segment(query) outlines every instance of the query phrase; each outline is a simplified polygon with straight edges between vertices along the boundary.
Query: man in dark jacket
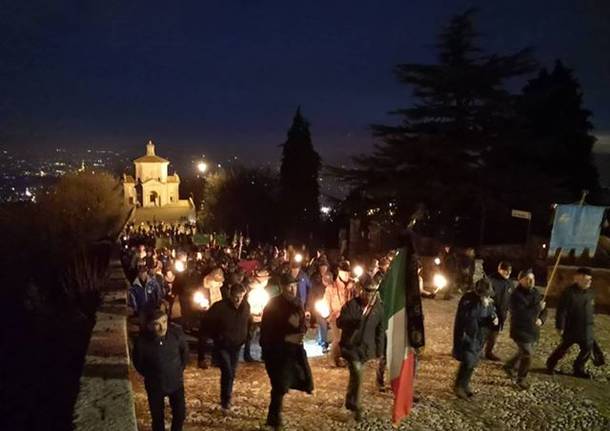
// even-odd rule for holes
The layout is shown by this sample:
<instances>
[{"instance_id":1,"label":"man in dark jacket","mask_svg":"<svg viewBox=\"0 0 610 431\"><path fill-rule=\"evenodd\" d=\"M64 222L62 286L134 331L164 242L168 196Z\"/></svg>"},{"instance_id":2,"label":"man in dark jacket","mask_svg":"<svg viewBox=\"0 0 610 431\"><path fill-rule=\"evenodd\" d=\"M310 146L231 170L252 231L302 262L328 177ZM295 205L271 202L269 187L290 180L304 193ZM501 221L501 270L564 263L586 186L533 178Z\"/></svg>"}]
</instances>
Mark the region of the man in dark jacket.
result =
<instances>
[{"instance_id":1,"label":"man in dark jacket","mask_svg":"<svg viewBox=\"0 0 610 431\"><path fill-rule=\"evenodd\" d=\"M242 284L233 284L230 289L230 297L214 303L205 316L205 324L201 326L206 330L207 334L214 342L213 358L215 363L219 366L221 373L221 392L220 396L223 413L227 414L231 407L231 399L234 380L241 346L245 343L250 315L250 306L244 299L247 290Z\"/></svg>"},{"instance_id":2,"label":"man in dark jacket","mask_svg":"<svg viewBox=\"0 0 610 431\"><path fill-rule=\"evenodd\" d=\"M456 314L454 326L453 347L452 353L454 358L460 362L454 387L455 394L462 399L467 399L474 395L469 383L479 359L487 331L499 322L491 298L494 292L490 282L486 277L476 283L474 289L465 293L460 300Z\"/></svg>"},{"instance_id":3,"label":"man in dark jacket","mask_svg":"<svg viewBox=\"0 0 610 431\"><path fill-rule=\"evenodd\" d=\"M291 389L299 390L311 394L313 390L313 380L303 344L303 338L306 331L305 313L300 300L297 296L297 280L290 273L282 275L280 282L281 294L272 298L264 309L261 324L261 333L260 340L265 367L271 383L271 398L266 424L278 430L282 425L281 410L284 395Z\"/></svg>"},{"instance_id":4,"label":"man in dark jacket","mask_svg":"<svg viewBox=\"0 0 610 431\"><path fill-rule=\"evenodd\" d=\"M493 349L498 339L499 333L503 329L508 313L510 298L513 288L513 281L509 279L513 268L509 262L503 261L498 264L497 272L489 277L493 289L493 293L492 297L496 314L498 318L498 325L494 326L489 332L487 336L485 348L485 357L490 360L495 361L500 361L501 359L493 353Z\"/></svg>"},{"instance_id":5,"label":"man in dark jacket","mask_svg":"<svg viewBox=\"0 0 610 431\"><path fill-rule=\"evenodd\" d=\"M342 331L340 345L342 357L347 360L349 372L349 382L347 390L345 406L349 410L353 412L356 420L360 421L362 417L361 403L362 367L368 360L383 356L384 342L383 311L377 291L380 280L371 278L368 274L363 274L356 284L357 296L346 303L342 308L336 324Z\"/></svg>"},{"instance_id":6,"label":"man in dark jacket","mask_svg":"<svg viewBox=\"0 0 610 431\"><path fill-rule=\"evenodd\" d=\"M511 295L510 300L510 309L511 317L510 336L517 346L519 351L503 366L506 372L512 379L517 368L517 385L523 389L528 389L529 385L526 380L531 363L535 345L539 338L540 328L544 323L547 312L545 302L535 286L535 278L532 270L524 270L519 273L518 279L519 283Z\"/></svg>"},{"instance_id":7,"label":"man in dark jacket","mask_svg":"<svg viewBox=\"0 0 610 431\"><path fill-rule=\"evenodd\" d=\"M591 378L585 369L586 362L591 357L594 341L593 329L594 315L594 292L590 289L592 281L592 274L589 268L579 268L574 278L575 282L564 290L560 298L556 314L556 328L562 337L562 341L548 358L546 365L548 373L553 374L558 361L562 359L573 344L579 344L580 351L573 365L573 369L575 377Z\"/></svg>"},{"instance_id":8,"label":"man in dark jacket","mask_svg":"<svg viewBox=\"0 0 610 431\"><path fill-rule=\"evenodd\" d=\"M164 431L164 398L168 395L172 413L172 431L181 431L186 414L183 379L183 373L188 361L188 347L182 330L174 324L168 324L167 315L161 310L154 310L146 316L146 331L136 339L133 352L133 364L137 371L144 377L152 421L152 431Z\"/></svg>"}]
</instances>

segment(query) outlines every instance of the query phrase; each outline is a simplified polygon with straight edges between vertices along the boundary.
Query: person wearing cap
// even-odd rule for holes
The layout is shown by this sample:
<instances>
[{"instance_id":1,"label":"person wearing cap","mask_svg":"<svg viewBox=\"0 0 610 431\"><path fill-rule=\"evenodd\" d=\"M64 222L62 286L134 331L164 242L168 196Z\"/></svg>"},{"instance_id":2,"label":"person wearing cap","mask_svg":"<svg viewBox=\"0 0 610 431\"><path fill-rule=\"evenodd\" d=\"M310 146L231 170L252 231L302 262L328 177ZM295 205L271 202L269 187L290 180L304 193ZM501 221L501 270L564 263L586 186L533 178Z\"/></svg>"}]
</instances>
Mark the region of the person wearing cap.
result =
<instances>
[{"instance_id":1,"label":"person wearing cap","mask_svg":"<svg viewBox=\"0 0 610 431\"><path fill-rule=\"evenodd\" d=\"M362 367L368 361L382 356L384 348L384 341L383 310L377 290L379 286L380 279L374 279L367 274L363 274L356 284L357 296L347 302L342 308L336 323L342 331L340 345L342 357L347 360L349 372L349 382L346 396L345 407L352 412L357 422L362 419L361 397L362 375Z\"/></svg>"},{"instance_id":2,"label":"person wearing cap","mask_svg":"<svg viewBox=\"0 0 610 431\"><path fill-rule=\"evenodd\" d=\"M466 292L459 301L454 324L453 345L452 354L454 358L460 362L454 386L454 392L460 399L468 399L475 394L470 386L470 381L478 362L484 343L486 331L499 322L491 298L494 292L490 282L486 277L481 279L475 284L474 289Z\"/></svg>"},{"instance_id":3,"label":"person wearing cap","mask_svg":"<svg viewBox=\"0 0 610 431\"><path fill-rule=\"evenodd\" d=\"M138 270L138 274L129 290L129 300L128 302L134 313L140 317L140 323L144 325L144 318L147 313L159 307L164 296L163 294L163 290L154 277L151 277L146 266L140 266Z\"/></svg>"},{"instance_id":4,"label":"person wearing cap","mask_svg":"<svg viewBox=\"0 0 610 431\"><path fill-rule=\"evenodd\" d=\"M298 287L297 288L297 297L301 303L301 305L305 310L309 310L309 296L311 289L311 281L307 274L302 270L300 261L299 263L293 258L290 265L290 273L293 278L297 280ZM307 311L308 315L310 313Z\"/></svg>"},{"instance_id":5,"label":"person wearing cap","mask_svg":"<svg viewBox=\"0 0 610 431\"><path fill-rule=\"evenodd\" d=\"M336 321L340 313L342 308L352 296L353 282L350 277L350 264L345 260L339 263L338 273L333 283L327 287L324 295L324 299L329 306L330 314L328 318L328 322L331 332L331 356L334 363L337 367L342 366L341 359L341 350L339 344L341 337L341 329L337 326Z\"/></svg>"},{"instance_id":6,"label":"person wearing cap","mask_svg":"<svg viewBox=\"0 0 610 431\"><path fill-rule=\"evenodd\" d=\"M169 323L165 312L161 310L152 310L147 313L145 330L135 340L132 358L135 369L143 376L152 420L152 431L165 431L164 418L164 399L168 396L172 412L171 431L180 431L186 416L183 377L184 370L188 361L188 346L183 333L179 326Z\"/></svg>"},{"instance_id":7,"label":"person wearing cap","mask_svg":"<svg viewBox=\"0 0 610 431\"><path fill-rule=\"evenodd\" d=\"M579 268L574 277L574 283L567 287L561 294L556 313L556 328L561 336L561 342L548 358L546 364L547 371L554 375L556 365L565 355L573 344L577 344L580 349L579 353L573 364L573 372L576 377L590 378L590 374L585 369L585 364L591 356L595 340L593 332L594 316L594 305L595 293L591 290L592 274L590 268Z\"/></svg>"},{"instance_id":8,"label":"person wearing cap","mask_svg":"<svg viewBox=\"0 0 610 431\"><path fill-rule=\"evenodd\" d=\"M297 296L297 280L288 273L281 276L280 284L282 293L270 299L263 312L260 339L265 367L271 383L271 397L266 424L275 429L279 429L282 425L281 411L284 396L291 388L311 394L313 390L313 381L305 350L303 344L303 338L306 331L306 324L305 313Z\"/></svg>"},{"instance_id":9,"label":"person wearing cap","mask_svg":"<svg viewBox=\"0 0 610 431\"><path fill-rule=\"evenodd\" d=\"M244 300L246 293L246 288L240 284L233 284L230 289L229 297L215 303L205 315L203 327L214 343L213 354L214 361L219 367L221 372L220 393L221 407L224 413L228 413L231 407L232 390L237 367L239 354L241 346L245 343L250 315L250 305Z\"/></svg>"},{"instance_id":10,"label":"person wearing cap","mask_svg":"<svg viewBox=\"0 0 610 431\"><path fill-rule=\"evenodd\" d=\"M310 292L309 311L315 317L317 325L317 344L322 347L323 353L327 353L329 345L328 342L328 324L326 319L328 316L322 317L319 312L315 310L315 305L319 300L323 300L327 287L331 286L333 282L331 273L329 270L329 264L326 258L323 254L317 261L317 269L315 273L312 277L312 288Z\"/></svg>"},{"instance_id":11,"label":"person wearing cap","mask_svg":"<svg viewBox=\"0 0 610 431\"><path fill-rule=\"evenodd\" d=\"M504 369L510 378L514 377L517 370L517 385L522 389L529 389L527 378L535 348L535 344L539 340L540 328L544 323L547 313L546 304L542 296L535 287L535 277L531 269L520 271L518 278L519 283L512 293L510 299L510 337L516 344L518 349L515 355L505 363Z\"/></svg>"},{"instance_id":12,"label":"person wearing cap","mask_svg":"<svg viewBox=\"0 0 610 431\"><path fill-rule=\"evenodd\" d=\"M512 270L512 266L509 262L501 261L498 265L496 273L492 274L489 278L494 291L492 297L498 319L498 325L491 328L486 338L485 351L485 358L492 361L499 361L501 360L493 351L500 333L502 330L508 314L509 302L513 287L513 282L510 278Z\"/></svg>"}]
</instances>

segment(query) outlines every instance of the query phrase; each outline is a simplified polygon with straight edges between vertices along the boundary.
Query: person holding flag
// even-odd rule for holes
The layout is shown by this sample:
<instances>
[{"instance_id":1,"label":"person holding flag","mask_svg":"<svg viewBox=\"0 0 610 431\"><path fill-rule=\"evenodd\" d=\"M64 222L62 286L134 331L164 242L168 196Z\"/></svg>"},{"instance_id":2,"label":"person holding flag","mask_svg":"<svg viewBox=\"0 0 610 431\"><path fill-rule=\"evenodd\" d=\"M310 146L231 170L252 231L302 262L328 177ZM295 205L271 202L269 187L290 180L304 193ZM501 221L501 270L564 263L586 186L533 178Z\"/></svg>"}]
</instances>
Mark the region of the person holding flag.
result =
<instances>
[{"instance_id":1,"label":"person holding flag","mask_svg":"<svg viewBox=\"0 0 610 431\"><path fill-rule=\"evenodd\" d=\"M353 412L356 421L362 421L361 397L362 367L368 360L382 356L384 344L383 311L378 294L379 278L374 279L367 274L363 274L356 283L357 296L346 303L342 308L336 324L342 331L340 345L342 357L347 360L349 372L349 382L347 390L345 406L349 410Z\"/></svg>"},{"instance_id":2,"label":"person holding flag","mask_svg":"<svg viewBox=\"0 0 610 431\"><path fill-rule=\"evenodd\" d=\"M389 372L390 385L394 396L394 401L392 411L392 423L396 425L411 412L413 401L416 354L420 354L423 350L425 342L421 296L419 290L418 267L418 259L409 233L404 240L405 245L399 249L386 272L380 285L379 289L383 307L383 320L387 338L386 351L386 365Z\"/></svg>"}]
</instances>

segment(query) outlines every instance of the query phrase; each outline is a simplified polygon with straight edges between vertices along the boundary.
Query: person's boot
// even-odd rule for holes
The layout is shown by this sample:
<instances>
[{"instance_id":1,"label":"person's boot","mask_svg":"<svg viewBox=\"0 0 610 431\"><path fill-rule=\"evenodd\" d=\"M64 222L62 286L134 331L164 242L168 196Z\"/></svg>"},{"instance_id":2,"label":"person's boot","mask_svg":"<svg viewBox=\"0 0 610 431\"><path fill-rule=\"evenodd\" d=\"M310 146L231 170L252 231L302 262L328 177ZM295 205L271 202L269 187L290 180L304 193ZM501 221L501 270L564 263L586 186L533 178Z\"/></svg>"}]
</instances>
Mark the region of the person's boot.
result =
<instances>
[{"instance_id":1,"label":"person's boot","mask_svg":"<svg viewBox=\"0 0 610 431\"><path fill-rule=\"evenodd\" d=\"M578 369L573 371L575 372L573 373L574 377L586 379L590 379L592 375L585 370L583 369Z\"/></svg>"},{"instance_id":2,"label":"person's boot","mask_svg":"<svg viewBox=\"0 0 610 431\"><path fill-rule=\"evenodd\" d=\"M545 370L547 374L552 376L556 374L558 372L555 367L557 365L550 360L552 358L548 358L545 365Z\"/></svg>"},{"instance_id":3,"label":"person's boot","mask_svg":"<svg viewBox=\"0 0 610 431\"><path fill-rule=\"evenodd\" d=\"M485 351L485 358L491 361L498 362L502 359L493 353L493 348L494 348L497 341L498 336L498 332L493 332L489 337L486 344Z\"/></svg>"},{"instance_id":4,"label":"person's boot","mask_svg":"<svg viewBox=\"0 0 610 431\"><path fill-rule=\"evenodd\" d=\"M198 360L198 368L203 369L208 369L210 366L210 361L206 358Z\"/></svg>"},{"instance_id":5,"label":"person's boot","mask_svg":"<svg viewBox=\"0 0 610 431\"><path fill-rule=\"evenodd\" d=\"M516 372L514 368L511 364L504 364L502 368L509 378L514 378L516 374Z\"/></svg>"},{"instance_id":6,"label":"person's boot","mask_svg":"<svg viewBox=\"0 0 610 431\"><path fill-rule=\"evenodd\" d=\"M516 382L520 389L527 390L530 388L530 385L526 378L525 377L523 378L519 378Z\"/></svg>"},{"instance_id":7,"label":"person's boot","mask_svg":"<svg viewBox=\"0 0 610 431\"><path fill-rule=\"evenodd\" d=\"M468 394L464 388L456 385L454 388L454 392L457 397L464 400L468 400L469 398Z\"/></svg>"}]
</instances>

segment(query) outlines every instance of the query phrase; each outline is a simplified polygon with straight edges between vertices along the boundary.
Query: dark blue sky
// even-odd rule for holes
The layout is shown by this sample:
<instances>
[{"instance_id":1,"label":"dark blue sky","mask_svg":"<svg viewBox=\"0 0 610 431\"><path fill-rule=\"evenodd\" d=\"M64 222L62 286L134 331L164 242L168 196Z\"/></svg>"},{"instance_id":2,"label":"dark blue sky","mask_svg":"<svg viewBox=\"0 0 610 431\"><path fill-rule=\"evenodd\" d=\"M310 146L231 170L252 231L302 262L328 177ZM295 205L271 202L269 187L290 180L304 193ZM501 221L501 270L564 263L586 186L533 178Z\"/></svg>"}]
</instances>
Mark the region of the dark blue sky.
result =
<instances>
[{"instance_id":1,"label":"dark blue sky","mask_svg":"<svg viewBox=\"0 0 610 431\"><path fill-rule=\"evenodd\" d=\"M41 148L88 146L127 148L139 153L150 137L163 149L207 154L217 158L236 154L247 160L276 160L296 106L301 104L304 115L311 121L314 145L327 160L368 149L372 142L366 126L373 122L394 122L385 112L410 103L410 89L397 84L390 70L395 63L435 61L433 46L438 31L453 13L460 12L472 5L481 7L477 23L484 36L482 44L486 50L505 52L532 45L541 64L551 66L557 56L574 69L584 88L586 105L593 113L597 134L610 130L610 2L605 0L505 1L418 0L366 1L272 1L268 0L165 2L30 0L0 0L0 147Z\"/></svg>"}]
</instances>

